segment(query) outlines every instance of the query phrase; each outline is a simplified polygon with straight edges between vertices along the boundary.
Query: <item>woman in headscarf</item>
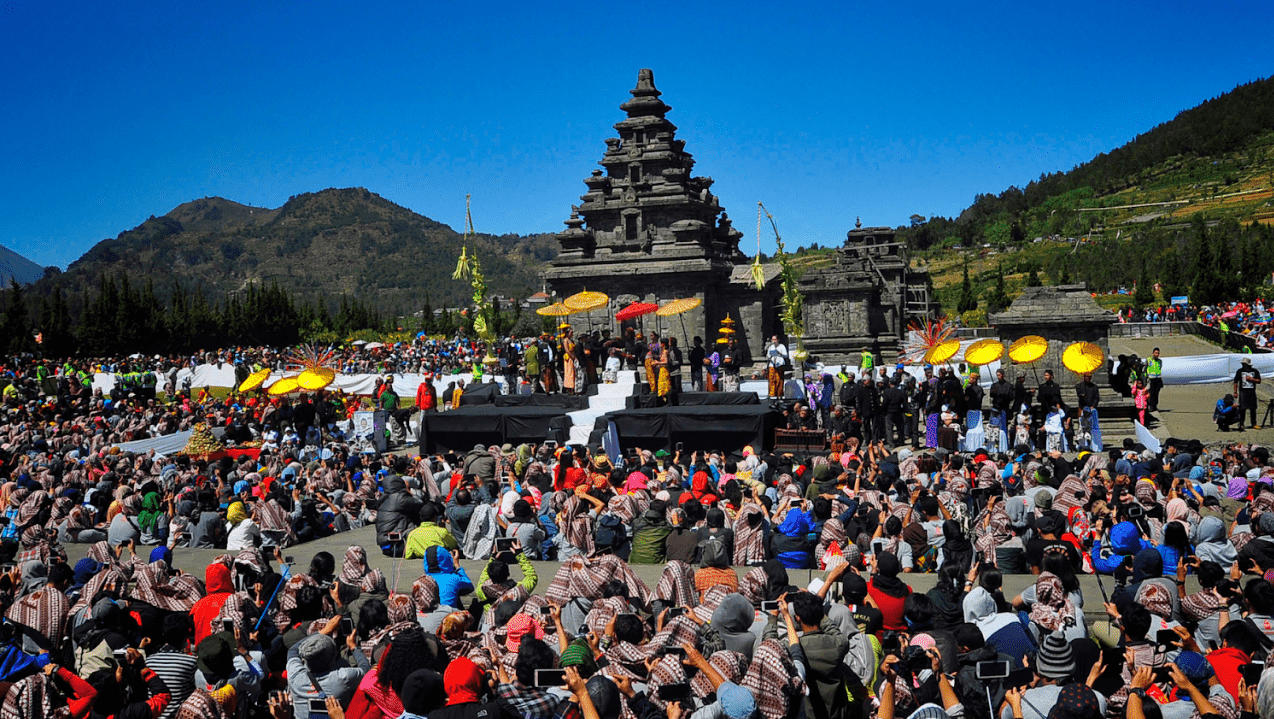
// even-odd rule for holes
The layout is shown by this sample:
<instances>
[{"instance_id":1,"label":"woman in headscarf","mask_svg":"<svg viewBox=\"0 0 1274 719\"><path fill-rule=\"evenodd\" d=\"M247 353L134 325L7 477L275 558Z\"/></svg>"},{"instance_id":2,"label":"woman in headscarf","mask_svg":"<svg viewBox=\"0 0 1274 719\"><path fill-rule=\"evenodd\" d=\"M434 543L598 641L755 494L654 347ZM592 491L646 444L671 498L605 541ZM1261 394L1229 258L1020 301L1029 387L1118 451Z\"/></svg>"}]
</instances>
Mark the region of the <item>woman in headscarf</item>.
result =
<instances>
[{"instance_id":1,"label":"woman in headscarf","mask_svg":"<svg viewBox=\"0 0 1274 719\"><path fill-rule=\"evenodd\" d=\"M959 568L961 574L967 574L972 565L974 558L974 552L973 545L965 535L957 521L950 519L943 522L943 532L944 542L941 549L942 561L941 565L954 564Z\"/></svg>"},{"instance_id":2,"label":"woman in headscarf","mask_svg":"<svg viewBox=\"0 0 1274 719\"><path fill-rule=\"evenodd\" d=\"M714 484L709 474L703 471L696 471L692 476L692 486L691 488L692 496L706 506L710 506L716 503L718 498L715 492Z\"/></svg>"},{"instance_id":3,"label":"woman in headscarf","mask_svg":"<svg viewBox=\"0 0 1274 719\"><path fill-rule=\"evenodd\" d=\"M226 551L235 552L259 546L261 540L259 527L248 515L243 503L236 501L229 505L227 512L227 542Z\"/></svg>"},{"instance_id":4,"label":"woman in headscarf","mask_svg":"<svg viewBox=\"0 0 1274 719\"><path fill-rule=\"evenodd\" d=\"M162 542L161 530L167 526L166 518L162 512L159 494L153 491L148 493L143 497L141 510L138 516L138 525L141 531L141 543L148 545L158 544Z\"/></svg>"},{"instance_id":5,"label":"woman in headscarf","mask_svg":"<svg viewBox=\"0 0 1274 719\"><path fill-rule=\"evenodd\" d=\"M1087 637L1087 631L1083 614L1071 601L1060 578L1050 572L1045 571L1040 574L1035 584L1035 601L1029 613L1031 635L1038 646L1045 635L1055 632L1062 632L1068 641Z\"/></svg>"},{"instance_id":6,"label":"woman in headscarf","mask_svg":"<svg viewBox=\"0 0 1274 719\"><path fill-rule=\"evenodd\" d=\"M813 528L808 515L797 506L787 508L782 520L770 536L772 553L788 569L803 569L812 566L813 557L809 537Z\"/></svg>"},{"instance_id":7,"label":"woman in headscarf","mask_svg":"<svg viewBox=\"0 0 1274 719\"><path fill-rule=\"evenodd\" d=\"M365 549L357 544L348 547L344 555L340 578L342 582L354 585L359 584L368 572L367 557Z\"/></svg>"},{"instance_id":8,"label":"woman in headscarf","mask_svg":"<svg viewBox=\"0 0 1274 719\"><path fill-rule=\"evenodd\" d=\"M131 494L118 502L119 511L110 521L108 529L108 540L112 546L118 546L127 541L140 542L141 532L137 519L142 507L142 498L136 494Z\"/></svg>"},{"instance_id":9,"label":"woman in headscarf","mask_svg":"<svg viewBox=\"0 0 1274 719\"><path fill-rule=\"evenodd\" d=\"M761 505L751 501L747 501L737 515L733 525L734 537L734 548L733 565L738 566L753 566L765 560L765 539L769 529L764 509Z\"/></svg>"},{"instance_id":10,"label":"woman in headscarf","mask_svg":"<svg viewBox=\"0 0 1274 719\"><path fill-rule=\"evenodd\" d=\"M753 604L741 594L733 593L726 596L713 612L710 625L719 634L727 649L742 654L751 660L756 642L756 637L750 630L754 622L755 614Z\"/></svg>"},{"instance_id":11,"label":"woman in headscarf","mask_svg":"<svg viewBox=\"0 0 1274 719\"><path fill-rule=\"evenodd\" d=\"M868 593L883 615L883 629L890 631L903 631L907 629L904 617L904 607L905 601L912 591L911 587L897 578L902 569L901 564L896 556L892 553L886 551L878 554L873 561L874 570L868 584Z\"/></svg>"},{"instance_id":12,"label":"woman in headscarf","mask_svg":"<svg viewBox=\"0 0 1274 719\"><path fill-rule=\"evenodd\" d=\"M1200 561L1212 561L1224 567L1230 567L1237 559L1237 550L1227 536L1224 521L1216 517L1209 516L1202 518L1191 536L1195 544L1194 551Z\"/></svg>"}]
</instances>

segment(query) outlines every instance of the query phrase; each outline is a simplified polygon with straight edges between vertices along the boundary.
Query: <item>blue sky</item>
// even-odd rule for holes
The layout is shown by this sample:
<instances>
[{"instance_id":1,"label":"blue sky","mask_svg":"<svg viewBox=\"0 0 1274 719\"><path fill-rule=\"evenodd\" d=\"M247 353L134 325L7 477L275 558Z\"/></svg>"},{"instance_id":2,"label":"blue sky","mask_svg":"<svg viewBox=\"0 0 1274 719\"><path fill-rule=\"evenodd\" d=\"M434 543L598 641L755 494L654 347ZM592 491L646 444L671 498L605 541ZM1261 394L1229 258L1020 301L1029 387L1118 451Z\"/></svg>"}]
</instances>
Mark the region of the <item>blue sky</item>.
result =
<instances>
[{"instance_id":1,"label":"blue sky","mask_svg":"<svg viewBox=\"0 0 1274 719\"><path fill-rule=\"evenodd\" d=\"M756 201L773 211L789 246L839 243L859 215L865 224L903 225L911 214L957 214L980 192L993 192L1078 164L1235 85L1274 74L1274 2L1002 3L408 3L300 1L183 3L2 0L0 9L0 128L0 242L40 264L66 266L93 245L194 198L215 196L275 208L292 195L332 187L362 186L439 222L461 227L466 193L472 193L476 229L493 233L559 231L602 152L640 68L652 67L673 121L744 237L744 251L754 251Z\"/></svg>"}]
</instances>

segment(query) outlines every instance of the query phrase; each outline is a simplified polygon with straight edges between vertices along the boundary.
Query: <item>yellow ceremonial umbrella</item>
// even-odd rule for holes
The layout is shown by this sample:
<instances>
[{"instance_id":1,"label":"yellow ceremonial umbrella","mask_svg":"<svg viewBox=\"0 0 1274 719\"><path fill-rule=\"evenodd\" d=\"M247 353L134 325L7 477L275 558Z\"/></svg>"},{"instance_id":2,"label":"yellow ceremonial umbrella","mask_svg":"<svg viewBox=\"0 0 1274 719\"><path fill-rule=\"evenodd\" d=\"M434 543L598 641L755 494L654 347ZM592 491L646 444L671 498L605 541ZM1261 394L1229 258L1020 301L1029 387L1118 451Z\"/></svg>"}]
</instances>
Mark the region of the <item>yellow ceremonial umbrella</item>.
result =
<instances>
[{"instance_id":1,"label":"yellow ceremonial umbrella","mask_svg":"<svg viewBox=\"0 0 1274 719\"><path fill-rule=\"evenodd\" d=\"M1063 352L1062 361L1064 366L1077 374L1082 375L1096 371L1104 362L1105 358L1103 350L1095 344L1088 342L1079 342L1069 345Z\"/></svg>"},{"instance_id":2,"label":"yellow ceremonial umbrella","mask_svg":"<svg viewBox=\"0 0 1274 719\"><path fill-rule=\"evenodd\" d=\"M565 306L573 311L590 311L605 306L609 301L609 296L600 292L583 291L565 299L563 303Z\"/></svg>"},{"instance_id":3,"label":"yellow ceremonial umbrella","mask_svg":"<svg viewBox=\"0 0 1274 719\"><path fill-rule=\"evenodd\" d=\"M586 290L564 299L563 304L575 312L585 312L587 316L587 326L589 332L592 328L591 317L591 310L604 307L609 303L609 296L600 292L591 292Z\"/></svg>"},{"instance_id":4,"label":"yellow ceremonial umbrella","mask_svg":"<svg viewBox=\"0 0 1274 719\"><path fill-rule=\"evenodd\" d=\"M315 391L320 390L330 385L334 380L336 374L334 370L326 367L312 367L301 372L296 378L297 385L302 389L309 391Z\"/></svg>"},{"instance_id":5,"label":"yellow ceremonial umbrella","mask_svg":"<svg viewBox=\"0 0 1274 719\"><path fill-rule=\"evenodd\" d=\"M271 371L268 367L251 374L238 388L238 392L242 393L251 391L257 389L262 386L265 381L269 376Z\"/></svg>"},{"instance_id":6,"label":"yellow ceremonial umbrella","mask_svg":"<svg viewBox=\"0 0 1274 719\"><path fill-rule=\"evenodd\" d=\"M1048 349L1048 342L1045 338L1035 335L1026 335L1013 342L1008 351L1009 356L1012 361L1019 364L1030 364L1042 358Z\"/></svg>"},{"instance_id":7,"label":"yellow ceremonial umbrella","mask_svg":"<svg viewBox=\"0 0 1274 719\"><path fill-rule=\"evenodd\" d=\"M295 391L299 389L299 385L297 377L287 377L274 382L268 389L268 393L273 396L278 396L287 394Z\"/></svg>"},{"instance_id":8,"label":"yellow ceremonial umbrella","mask_svg":"<svg viewBox=\"0 0 1274 719\"><path fill-rule=\"evenodd\" d=\"M980 367L1001 359L1004 353L1004 346L998 339L988 338L973 343L966 349L964 357L967 364Z\"/></svg>"},{"instance_id":9,"label":"yellow ceremonial umbrella","mask_svg":"<svg viewBox=\"0 0 1274 719\"><path fill-rule=\"evenodd\" d=\"M932 364L937 364L945 362L950 359L959 351L960 343L958 339L949 339L929 349L925 355L925 362Z\"/></svg>"},{"instance_id":10,"label":"yellow ceremonial umbrella","mask_svg":"<svg viewBox=\"0 0 1274 719\"><path fill-rule=\"evenodd\" d=\"M668 302L656 311L656 315L665 317L683 313L696 308L702 304L701 298L687 298L685 299L679 299Z\"/></svg>"},{"instance_id":11,"label":"yellow ceremonial umbrella","mask_svg":"<svg viewBox=\"0 0 1274 719\"><path fill-rule=\"evenodd\" d=\"M574 311L562 303L556 303L536 309L536 314L543 316L565 316L570 314Z\"/></svg>"},{"instance_id":12,"label":"yellow ceremonial umbrella","mask_svg":"<svg viewBox=\"0 0 1274 719\"><path fill-rule=\"evenodd\" d=\"M668 317L674 315L679 315L699 307L702 303L701 298L686 298L673 300L667 303L658 309L655 314L660 317ZM684 323L684 316L681 320L683 332L683 340L688 336Z\"/></svg>"}]
</instances>

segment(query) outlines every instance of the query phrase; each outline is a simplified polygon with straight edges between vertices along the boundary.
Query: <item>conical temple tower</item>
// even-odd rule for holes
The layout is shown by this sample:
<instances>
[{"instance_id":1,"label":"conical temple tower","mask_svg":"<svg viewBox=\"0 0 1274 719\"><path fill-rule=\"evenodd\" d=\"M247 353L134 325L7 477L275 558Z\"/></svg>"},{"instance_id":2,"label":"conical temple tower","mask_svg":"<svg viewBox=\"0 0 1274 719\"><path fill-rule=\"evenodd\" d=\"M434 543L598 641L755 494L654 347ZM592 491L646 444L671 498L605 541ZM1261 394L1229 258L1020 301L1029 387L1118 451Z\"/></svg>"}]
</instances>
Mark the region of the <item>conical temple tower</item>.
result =
<instances>
[{"instance_id":1,"label":"conical temple tower","mask_svg":"<svg viewBox=\"0 0 1274 719\"><path fill-rule=\"evenodd\" d=\"M602 326L613 313L635 299L658 303L677 298L700 297L704 305L683 316L687 332L711 340L709 330L728 312L742 319L739 342L758 356L765 336L778 321L772 303L772 282L761 292L747 288L747 258L738 248L742 233L735 229L712 192L713 178L691 176L695 161L685 149L685 142L675 138L676 126L665 117L672 108L662 101L651 70L641 69L631 99L619 106L628 116L614 125L618 137L607 138L600 169L584 180L587 189L558 237L561 249L544 278L559 300L585 288L606 293L613 299L608 313L592 312L593 328ZM568 319L582 330L591 317L574 315Z\"/></svg>"}]
</instances>

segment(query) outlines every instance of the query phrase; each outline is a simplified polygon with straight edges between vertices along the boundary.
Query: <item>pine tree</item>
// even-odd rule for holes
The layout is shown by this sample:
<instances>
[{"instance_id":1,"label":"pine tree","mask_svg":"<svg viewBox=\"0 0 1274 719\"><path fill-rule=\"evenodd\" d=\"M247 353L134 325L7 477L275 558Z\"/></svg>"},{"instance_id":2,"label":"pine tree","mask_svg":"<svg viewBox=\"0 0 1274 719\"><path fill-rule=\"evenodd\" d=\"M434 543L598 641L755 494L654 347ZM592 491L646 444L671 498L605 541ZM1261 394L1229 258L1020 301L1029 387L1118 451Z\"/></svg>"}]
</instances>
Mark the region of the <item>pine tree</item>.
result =
<instances>
[{"instance_id":1,"label":"pine tree","mask_svg":"<svg viewBox=\"0 0 1274 719\"><path fill-rule=\"evenodd\" d=\"M1033 266L1029 272L1027 277L1026 284L1027 287L1038 287L1042 286L1042 283L1035 268Z\"/></svg>"},{"instance_id":2,"label":"pine tree","mask_svg":"<svg viewBox=\"0 0 1274 719\"><path fill-rule=\"evenodd\" d=\"M1064 263L1057 283L1059 285L1066 285L1071 284L1072 281L1069 269L1069 263Z\"/></svg>"},{"instance_id":3,"label":"pine tree","mask_svg":"<svg viewBox=\"0 0 1274 719\"><path fill-rule=\"evenodd\" d=\"M1145 307L1154 303L1155 299L1146 263L1143 262L1135 291L1133 297L1133 301L1136 306L1140 308Z\"/></svg>"},{"instance_id":4,"label":"pine tree","mask_svg":"<svg viewBox=\"0 0 1274 719\"><path fill-rule=\"evenodd\" d=\"M1172 297L1186 295L1188 290L1181 260L1176 251L1170 251L1162 258L1163 266L1161 281L1164 300L1169 303Z\"/></svg>"},{"instance_id":5,"label":"pine tree","mask_svg":"<svg viewBox=\"0 0 1274 719\"><path fill-rule=\"evenodd\" d=\"M977 309L978 303L969 275L967 259L964 264L960 296L957 307L957 311L961 314Z\"/></svg>"},{"instance_id":6,"label":"pine tree","mask_svg":"<svg viewBox=\"0 0 1274 719\"><path fill-rule=\"evenodd\" d=\"M1190 294L1192 303L1198 305L1213 305L1218 299L1218 285L1217 268L1214 260L1208 231L1202 216L1196 215L1192 224L1196 239L1193 245L1195 265Z\"/></svg>"},{"instance_id":7,"label":"pine tree","mask_svg":"<svg viewBox=\"0 0 1274 719\"><path fill-rule=\"evenodd\" d=\"M0 321L0 335L3 339L5 351L12 354L30 351L34 345L28 313L25 301L25 295L23 287L11 276L8 291L7 303Z\"/></svg>"},{"instance_id":8,"label":"pine tree","mask_svg":"<svg viewBox=\"0 0 1274 719\"><path fill-rule=\"evenodd\" d=\"M997 274L995 283L991 291L986 299L988 312L999 312L1010 306L1010 300L1007 295L1004 278L1004 270L1002 262L997 269Z\"/></svg>"}]
</instances>

